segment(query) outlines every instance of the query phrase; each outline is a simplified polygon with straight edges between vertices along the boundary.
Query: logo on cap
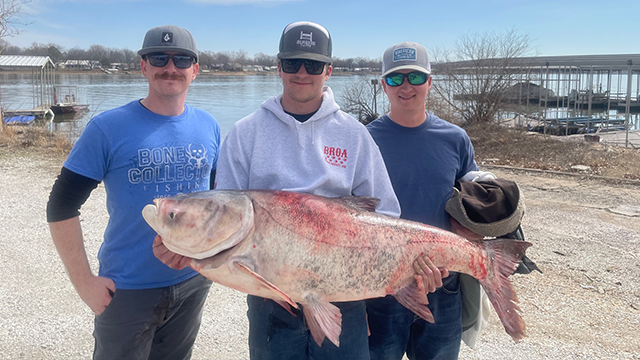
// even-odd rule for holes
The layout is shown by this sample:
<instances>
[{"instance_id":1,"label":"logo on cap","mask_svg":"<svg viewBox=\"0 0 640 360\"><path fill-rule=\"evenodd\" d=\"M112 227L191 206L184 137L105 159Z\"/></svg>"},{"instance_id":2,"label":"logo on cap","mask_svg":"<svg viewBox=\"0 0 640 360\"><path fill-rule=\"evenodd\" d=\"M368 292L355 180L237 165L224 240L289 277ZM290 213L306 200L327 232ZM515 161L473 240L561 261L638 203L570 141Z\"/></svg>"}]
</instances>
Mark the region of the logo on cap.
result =
<instances>
[{"instance_id":1,"label":"logo on cap","mask_svg":"<svg viewBox=\"0 0 640 360\"><path fill-rule=\"evenodd\" d=\"M173 33L171 32L163 32L162 38L162 42L165 43L172 43L173 41Z\"/></svg>"},{"instance_id":2,"label":"logo on cap","mask_svg":"<svg viewBox=\"0 0 640 360\"><path fill-rule=\"evenodd\" d=\"M401 61L416 61L417 59L417 52L415 48L400 48L393 51L393 60L394 62Z\"/></svg>"},{"instance_id":3,"label":"logo on cap","mask_svg":"<svg viewBox=\"0 0 640 360\"><path fill-rule=\"evenodd\" d=\"M317 43L312 40L312 32L306 33L302 32L301 30L300 39L295 43L298 45L304 47L312 47Z\"/></svg>"}]
</instances>

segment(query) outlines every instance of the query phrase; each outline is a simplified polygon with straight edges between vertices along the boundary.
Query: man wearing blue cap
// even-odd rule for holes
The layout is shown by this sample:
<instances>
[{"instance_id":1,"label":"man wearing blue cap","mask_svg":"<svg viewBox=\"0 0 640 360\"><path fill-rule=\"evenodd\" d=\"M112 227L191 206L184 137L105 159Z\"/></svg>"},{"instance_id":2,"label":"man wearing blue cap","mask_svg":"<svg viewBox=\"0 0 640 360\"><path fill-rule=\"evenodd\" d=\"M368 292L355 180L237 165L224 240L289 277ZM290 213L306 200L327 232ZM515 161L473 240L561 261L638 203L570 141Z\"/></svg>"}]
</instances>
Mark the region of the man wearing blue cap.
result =
<instances>
[{"instance_id":1,"label":"man wearing blue cap","mask_svg":"<svg viewBox=\"0 0 640 360\"><path fill-rule=\"evenodd\" d=\"M431 68L426 49L418 43L403 42L390 47L384 52L382 67L382 84L390 104L390 112L369 124L368 129L378 145L384 159L396 194L402 209L401 218L421 222L447 230L451 229L449 217L445 210L445 205L450 198L456 181L461 179L468 173L478 170L474 157L473 146L465 131L457 126L426 112L426 98L431 86ZM445 277L442 286L428 296L429 308L434 317L435 323L429 323L419 318L390 296L367 300L367 310L371 332L370 343L371 359L401 360L405 352L410 360L435 359L449 360L458 358L462 332L461 299L459 288L459 274L431 267L432 271Z\"/></svg>"},{"instance_id":2,"label":"man wearing blue cap","mask_svg":"<svg viewBox=\"0 0 640 360\"><path fill-rule=\"evenodd\" d=\"M156 198L209 189L214 177L219 153L220 129L216 120L208 113L185 104L188 87L198 72L198 52L194 39L188 31L176 26L168 25L150 29L145 36L141 51L141 69L149 84L148 95L118 108L102 113L91 120L74 146L53 187L47 208L47 216L53 240L74 286L80 297L95 314L95 342L93 359L189 359L194 341L199 330L202 311L211 282L191 269L176 270L166 266L154 256L152 245L156 235L141 216L142 208ZM98 276L92 273L85 251L78 210L101 181L105 184L109 220L98 256L99 262Z\"/></svg>"}]
</instances>

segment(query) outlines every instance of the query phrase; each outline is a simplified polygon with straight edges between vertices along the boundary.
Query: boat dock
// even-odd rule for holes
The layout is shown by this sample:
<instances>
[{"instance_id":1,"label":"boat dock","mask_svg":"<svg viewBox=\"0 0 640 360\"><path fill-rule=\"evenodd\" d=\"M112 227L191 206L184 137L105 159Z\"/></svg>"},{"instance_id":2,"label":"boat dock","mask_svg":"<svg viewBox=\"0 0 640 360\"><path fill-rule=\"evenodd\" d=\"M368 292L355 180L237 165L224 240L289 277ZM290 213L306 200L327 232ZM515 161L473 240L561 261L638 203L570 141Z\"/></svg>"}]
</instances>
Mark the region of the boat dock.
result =
<instances>
[{"instance_id":1,"label":"boat dock","mask_svg":"<svg viewBox=\"0 0 640 360\"><path fill-rule=\"evenodd\" d=\"M8 125L14 125L31 126L33 125L35 121L35 117L33 116L20 115L20 116L5 117L4 119L4 123Z\"/></svg>"},{"instance_id":2,"label":"boat dock","mask_svg":"<svg viewBox=\"0 0 640 360\"><path fill-rule=\"evenodd\" d=\"M47 56L29 56L7 55L0 55L0 68L15 69L26 69L31 70L32 94L32 109L17 109L19 110L1 108L2 114L5 118L10 118L23 116L39 118L44 118L49 114L54 115L50 109L54 101L55 66L51 59Z\"/></svg>"},{"instance_id":3,"label":"boat dock","mask_svg":"<svg viewBox=\"0 0 640 360\"><path fill-rule=\"evenodd\" d=\"M44 104L31 109L11 110L3 110L4 117L25 116L33 116L36 118L43 118L49 114L53 114L50 110L51 105L47 104Z\"/></svg>"},{"instance_id":4,"label":"boat dock","mask_svg":"<svg viewBox=\"0 0 640 360\"><path fill-rule=\"evenodd\" d=\"M433 76L438 78L440 93L444 94L450 104L459 101L474 101L478 98L502 95L501 100L510 104L502 109L508 113L522 114L530 118L542 119L540 125L544 132L556 129L558 135L568 135L574 133L612 132L622 128L626 132L638 130L637 120L640 109L640 54L606 54L604 55L573 55L475 59L432 64ZM587 115L586 125L581 119L560 119L572 115ZM477 94L464 92L460 89L473 89ZM618 119L610 119L624 117L626 122L621 123ZM478 83L490 85L476 88ZM636 119L636 125L632 126L634 114ZM492 83L493 79L501 79L496 83ZM556 118L550 119L554 113ZM495 92L491 93L492 85Z\"/></svg>"},{"instance_id":5,"label":"boat dock","mask_svg":"<svg viewBox=\"0 0 640 360\"><path fill-rule=\"evenodd\" d=\"M549 118L530 121L527 124L527 130L541 133L553 135L592 134L597 133L617 131L624 131L626 119L609 119L604 117L592 118L585 116L561 118Z\"/></svg>"}]
</instances>

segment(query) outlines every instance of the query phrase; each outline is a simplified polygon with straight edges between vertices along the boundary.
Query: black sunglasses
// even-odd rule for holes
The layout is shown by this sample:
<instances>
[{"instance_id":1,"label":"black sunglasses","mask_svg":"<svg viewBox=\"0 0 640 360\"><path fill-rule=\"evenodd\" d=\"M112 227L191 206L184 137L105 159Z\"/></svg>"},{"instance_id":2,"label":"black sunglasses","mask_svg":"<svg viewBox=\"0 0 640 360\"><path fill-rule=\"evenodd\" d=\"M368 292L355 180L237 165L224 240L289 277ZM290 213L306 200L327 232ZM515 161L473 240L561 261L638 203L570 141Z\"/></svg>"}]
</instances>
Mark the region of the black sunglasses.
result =
<instances>
[{"instance_id":1,"label":"black sunglasses","mask_svg":"<svg viewBox=\"0 0 640 360\"><path fill-rule=\"evenodd\" d=\"M280 62L282 71L289 74L297 73L300 69L303 63L306 71L309 75L319 75L323 73L324 67L326 63L318 61L311 60L305 59L281 59Z\"/></svg>"},{"instance_id":2,"label":"black sunglasses","mask_svg":"<svg viewBox=\"0 0 640 360\"><path fill-rule=\"evenodd\" d=\"M429 75L425 73L416 71L406 74L398 73L391 73L385 76L386 84L393 87L402 85L404 78L407 78L409 84L414 85L421 85L427 82Z\"/></svg>"},{"instance_id":3,"label":"black sunglasses","mask_svg":"<svg viewBox=\"0 0 640 360\"><path fill-rule=\"evenodd\" d=\"M187 69L191 67L196 61L194 57L189 55L179 54L170 55L165 53L155 53L146 55L146 57L150 64L155 67L163 67L167 65L171 58L176 68L183 69Z\"/></svg>"}]
</instances>

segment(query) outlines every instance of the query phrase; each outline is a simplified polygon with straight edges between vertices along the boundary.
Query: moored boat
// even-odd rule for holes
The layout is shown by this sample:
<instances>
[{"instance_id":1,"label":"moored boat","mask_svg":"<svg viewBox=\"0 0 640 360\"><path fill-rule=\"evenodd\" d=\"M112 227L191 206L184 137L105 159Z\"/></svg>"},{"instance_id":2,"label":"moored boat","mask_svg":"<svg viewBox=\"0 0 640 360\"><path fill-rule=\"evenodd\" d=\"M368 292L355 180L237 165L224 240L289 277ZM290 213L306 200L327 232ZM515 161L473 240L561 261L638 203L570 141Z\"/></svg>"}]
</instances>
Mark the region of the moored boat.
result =
<instances>
[{"instance_id":1,"label":"moored boat","mask_svg":"<svg viewBox=\"0 0 640 360\"><path fill-rule=\"evenodd\" d=\"M89 110L89 104L78 104L78 90L76 86L56 86L54 89L54 104L50 107L54 114L62 114L84 112Z\"/></svg>"}]
</instances>

